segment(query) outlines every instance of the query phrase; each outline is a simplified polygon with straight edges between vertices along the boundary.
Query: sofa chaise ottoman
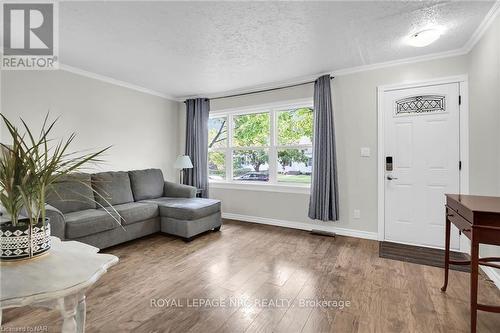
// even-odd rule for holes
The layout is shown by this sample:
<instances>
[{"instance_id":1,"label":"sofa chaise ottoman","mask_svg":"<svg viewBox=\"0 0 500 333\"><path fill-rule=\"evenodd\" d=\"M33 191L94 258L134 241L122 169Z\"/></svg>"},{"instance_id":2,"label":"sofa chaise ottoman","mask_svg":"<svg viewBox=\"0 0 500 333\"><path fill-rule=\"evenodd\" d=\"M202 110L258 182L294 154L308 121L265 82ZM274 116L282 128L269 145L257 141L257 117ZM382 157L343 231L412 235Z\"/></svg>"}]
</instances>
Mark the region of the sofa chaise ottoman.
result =
<instances>
[{"instance_id":1,"label":"sofa chaise ottoman","mask_svg":"<svg viewBox=\"0 0 500 333\"><path fill-rule=\"evenodd\" d=\"M200 234L210 230L219 231L222 224L219 200L196 198L196 188L165 181L160 169L148 169L123 172L106 172L91 174L74 174L54 185L47 198L47 216L50 220L52 234L64 240L77 240L97 247L101 249L157 232L162 232L178 236L188 242Z\"/></svg>"}]
</instances>

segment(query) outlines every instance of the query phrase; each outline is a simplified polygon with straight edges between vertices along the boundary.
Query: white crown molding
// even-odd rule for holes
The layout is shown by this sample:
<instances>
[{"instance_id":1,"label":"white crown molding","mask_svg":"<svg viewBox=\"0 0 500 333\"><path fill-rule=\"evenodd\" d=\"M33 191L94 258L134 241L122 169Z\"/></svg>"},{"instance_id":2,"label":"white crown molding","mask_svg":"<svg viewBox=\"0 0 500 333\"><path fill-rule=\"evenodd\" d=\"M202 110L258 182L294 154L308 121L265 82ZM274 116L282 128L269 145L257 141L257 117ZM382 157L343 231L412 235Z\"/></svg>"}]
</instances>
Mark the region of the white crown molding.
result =
<instances>
[{"instance_id":1,"label":"white crown molding","mask_svg":"<svg viewBox=\"0 0 500 333\"><path fill-rule=\"evenodd\" d=\"M401 59L384 62L365 65L336 70L329 72L314 74L288 80L279 81L238 89L225 91L211 94L205 94L204 97L211 98L215 98L230 95L249 93L259 90L282 88L292 85L306 83L314 80L323 75L340 76L401 65L421 62L465 55L470 52L475 45L482 37L491 25L500 12L500 1L496 1L483 20L463 47L453 50L420 56ZM171 100L180 102L190 98L195 98L200 95L192 95L176 97L130 83L122 81L67 65L60 64L60 69L120 86L152 95L162 97Z\"/></svg>"},{"instance_id":2,"label":"white crown molding","mask_svg":"<svg viewBox=\"0 0 500 333\"><path fill-rule=\"evenodd\" d=\"M343 69L338 70L331 73L332 76L339 76L352 74L367 71L385 68L402 65L446 58L459 56L463 55L467 53L464 49L460 49L430 54L425 55L407 58L400 59L384 62L365 65Z\"/></svg>"},{"instance_id":3,"label":"white crown molding","mask_svg":"<svg viewBox=\"0 0 500 333\"><path fill-rule=\"evenodd\" d=\"M59 70L63 70L71 73L83 76L101 81L126 88L144 93L155 96L161 97L170 100L175 101L179 101L178 99L172 96L150 89L143 87L127 82L119 80L106 76L74 67L63 64L59 64Z\"/></svg>"},{"instance_id":4,"label":"white crown molding","mask_svg":"<svg viewBox=\"0 0 500 333\"><path fill-rule=\"evenodd\" d=\"M470 52L473 48L480 40L491 25L494 21L497 16L500 12L500 1L495 1L492 7L485 17L481 23L463 47L463 48L466 53Z\"/></svg>"},{"instance_id":5,"label":"white crown molding","mask_svg":"<svg viewBox=\"0 0 500 333\"><path fill-rule=\"evenodd\" d=\"M379 235L375 232L370 232L352 229L342 228L333 226L332 223L328 224L326 223L318 224L290 221L275 219L253 216L228 213L222 213L222 218L247 222L263 224L269 225L289 228L309 231L313 230L317 230L336 233L337 235L353 237L372 240L377 240Z\"/></svg>"},{"instance_id":6,"label":"white crown molding","mask_svg":"<svg viewBox=\"0 0 500 333\"><path fill-rule=\"evenodd\" d=\"M291 85L299 85L316 80L320 76L325 75L340 76L401 65L427 61L451 57L460 56L469 53L463 48L460 49L420 56L401 59L385 62L365 65L342 69L329 72L314 74L292 79L275 82L239 89L225 91L212 94L206 94L202 96L210 99L230 95L249 93L259 90L274 89L284 88ZM179 102L185 101L186 99L200 97L200 95L192 95L177 97L163 93L147 88L99 74L71 66L60 63L59 69L112 84L124 87L141 92L152 95Z\"/></svg>"},{"instance_id":7,"label":"white crown molding","mask_svg":"<svg viewBox=\"0 0 500 333\"><path fill-rule=\"evenodd\" d=\"M220 92L212 94L205 94L204 97L211 99L225 96L249 93L260 90L285 88L289 86L304 84L315 80L322 75L330 75L335 77L384 68L406 64L421 62L438 59L459 56L466 54L467 53L463 48L454 50L430 54L421 56L406 58L390 61L353 67L336 70L329 72L314 74L288 80L280 81L239 89ZM178 99L182 100L199 97L199 95L192 95L188 96L184 96Z\"/></svg>"}]
</instances>

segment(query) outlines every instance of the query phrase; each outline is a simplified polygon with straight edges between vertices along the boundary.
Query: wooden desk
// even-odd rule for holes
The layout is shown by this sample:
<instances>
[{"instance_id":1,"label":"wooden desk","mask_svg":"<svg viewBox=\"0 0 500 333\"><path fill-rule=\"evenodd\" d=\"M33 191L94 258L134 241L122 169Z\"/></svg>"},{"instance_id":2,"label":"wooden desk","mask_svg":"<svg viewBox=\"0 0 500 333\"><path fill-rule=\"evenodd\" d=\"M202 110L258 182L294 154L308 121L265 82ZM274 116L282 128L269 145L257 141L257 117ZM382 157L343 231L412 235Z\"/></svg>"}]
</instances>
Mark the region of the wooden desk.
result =
<instances>
[{"instance_id":1,"label":"wooden desk","mask_svg":"<svg viewBox=\"0 0 500 333\"><path fill-rule=\"evenodd\" d=\"M448 282L448 272L450 264L463 265L471 265L470 304L471 332L476 332L477 320L477 310L500 313L500 306L486 305L477 303L478 282L478 273L479 265L489 266L496 268L500 268L499 264L493 262L500 262L500 257L495 257L479 258L479 244L500 245L500 197L493 197L451 194L446 194L446 199L445 258L445 271L444 284L441 290L445 293ZM471 261L452 261L449 259L450 247L450 235L451 223L453 223L459 230L471 240Z\"/></svg>"}]
</instances>

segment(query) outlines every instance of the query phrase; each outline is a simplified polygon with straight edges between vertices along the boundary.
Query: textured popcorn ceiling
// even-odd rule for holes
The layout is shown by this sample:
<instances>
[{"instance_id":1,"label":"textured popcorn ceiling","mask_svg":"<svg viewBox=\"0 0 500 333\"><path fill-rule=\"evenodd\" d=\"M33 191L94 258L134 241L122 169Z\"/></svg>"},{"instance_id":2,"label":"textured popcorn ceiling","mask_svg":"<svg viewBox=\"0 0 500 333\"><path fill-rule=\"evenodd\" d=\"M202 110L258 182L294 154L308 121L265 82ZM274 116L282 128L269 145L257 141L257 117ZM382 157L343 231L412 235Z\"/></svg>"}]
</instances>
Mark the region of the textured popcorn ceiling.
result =
<instances>
[{"instance_id":1,"label":"textured popcorn ceiling","mask_svg":"<svg viewBox=\"0 0 500 333\"><path fill-rule=\"evenodd\" d=\"M492 6L493 2L462 1L347 2L110 2L60 2L60 60L64 64L137 85L176 97L217 93L288 80L341 69L458 49L466 43ZM422 49L405 45L404 38L431 25L438 25L446 29L445 34L435 43Z\"/></svg>"}]
</instances>

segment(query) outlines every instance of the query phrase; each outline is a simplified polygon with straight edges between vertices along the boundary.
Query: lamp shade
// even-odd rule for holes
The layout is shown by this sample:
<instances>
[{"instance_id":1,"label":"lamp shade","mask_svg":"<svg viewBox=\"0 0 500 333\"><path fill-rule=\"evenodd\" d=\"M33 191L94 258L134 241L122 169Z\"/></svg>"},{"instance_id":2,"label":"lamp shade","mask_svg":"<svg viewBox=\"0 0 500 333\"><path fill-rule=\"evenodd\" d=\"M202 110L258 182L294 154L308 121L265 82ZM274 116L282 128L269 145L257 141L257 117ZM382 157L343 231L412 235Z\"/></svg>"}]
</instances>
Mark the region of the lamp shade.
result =
<instances>
[{"instance_id":1,"label":"lamp shade","mask_svg":"<svg viewBox=\"0 0 500 333\"><path fill-rule=\"evenodd\" d=\"M177 157L177 158L174 165L174 168L178 169L193 168L193 164L192 163L189 156L185 155L181 155Z\"/></svg>"}]
</instances>

